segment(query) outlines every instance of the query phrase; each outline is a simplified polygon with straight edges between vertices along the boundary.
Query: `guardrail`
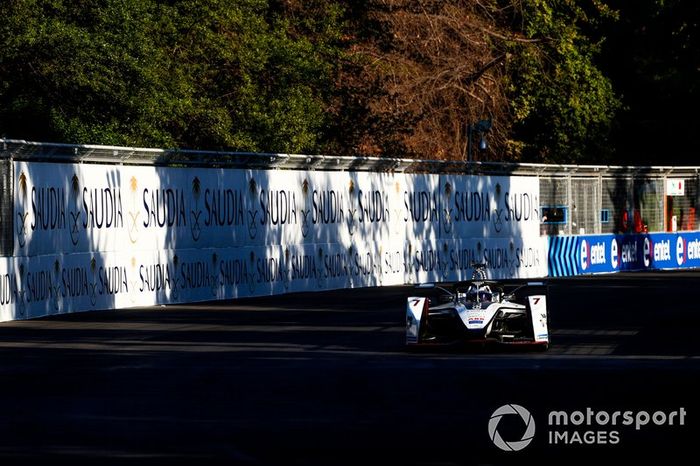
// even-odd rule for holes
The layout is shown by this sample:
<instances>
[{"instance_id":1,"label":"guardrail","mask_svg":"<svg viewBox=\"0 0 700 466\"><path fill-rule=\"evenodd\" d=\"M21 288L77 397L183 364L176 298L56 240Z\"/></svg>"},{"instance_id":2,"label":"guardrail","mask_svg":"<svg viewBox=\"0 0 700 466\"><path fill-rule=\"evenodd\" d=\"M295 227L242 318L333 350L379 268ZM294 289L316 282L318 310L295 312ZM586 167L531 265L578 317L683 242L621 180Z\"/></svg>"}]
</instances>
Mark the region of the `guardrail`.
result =
<instances>
[{"instance_id":1,"label":"guardrail","mask_svg":"<svg viewBox=\"0 0 700 466\"><path fill-rule=\"evenodd\" d=\"M350 170L407 173L429 173L436 174L459 173L494 175L569 177L668 177L672 176L695 177L700 173L700 166L679 167L669 166L635 166L552 164L487 161L474 161L376 157L351 157L347 156L294 154L147 148L82 144L47 143L13 139L0 138L0 158L15 160L76 163L102 163L126 165L149 165L191 167L216 167L338 171Z\"/></svg>"}]
</instances>

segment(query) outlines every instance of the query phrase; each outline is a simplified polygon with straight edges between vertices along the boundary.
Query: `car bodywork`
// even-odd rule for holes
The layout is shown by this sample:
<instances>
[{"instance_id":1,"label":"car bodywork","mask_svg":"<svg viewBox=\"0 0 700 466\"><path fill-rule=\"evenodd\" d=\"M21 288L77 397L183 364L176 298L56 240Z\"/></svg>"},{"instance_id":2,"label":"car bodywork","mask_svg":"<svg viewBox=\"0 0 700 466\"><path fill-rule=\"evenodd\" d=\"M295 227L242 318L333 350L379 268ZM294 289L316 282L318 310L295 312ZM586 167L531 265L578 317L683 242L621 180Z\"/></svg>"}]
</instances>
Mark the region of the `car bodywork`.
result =
<instances>
[{"instance_id":1,"label":"car bodywork","mask_svg":"<svg viewBox=\"0 0 700 466\"><path fill-rule=\"evenodd\" d=\"M484 280L483 266L475 272L476 278L467 282L455 283L452 292L444 287L433 284L418 285L416 289L421 291L422 296L412 296L407 299L406 318L406 344L411 346L428 345L445 345L469 342L491 342L505 344L519 344L532 345L545 350L549 344L546 286L541 282L531 282L515 286L508 293L504 292L504 285L494 281Z\"/></svg>"}]
</instances>

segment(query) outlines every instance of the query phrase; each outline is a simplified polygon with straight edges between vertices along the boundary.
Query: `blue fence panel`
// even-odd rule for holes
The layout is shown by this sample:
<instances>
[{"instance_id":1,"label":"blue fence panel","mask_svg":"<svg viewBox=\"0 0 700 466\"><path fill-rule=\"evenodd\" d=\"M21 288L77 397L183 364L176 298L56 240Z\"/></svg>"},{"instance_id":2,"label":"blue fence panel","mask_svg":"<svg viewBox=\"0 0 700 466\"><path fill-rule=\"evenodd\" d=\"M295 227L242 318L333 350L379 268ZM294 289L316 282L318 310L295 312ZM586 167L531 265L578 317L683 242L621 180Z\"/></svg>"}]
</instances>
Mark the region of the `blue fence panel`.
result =
<instances>
[{"instance_id":1,"label":"blue fence panel","mask_svg":"<svg viewBox=\"0 0 700 466\"><path fill-rule=\"evenodd\" d=\"M579 237L575 236L557 236L549 238L549 252L548 257L549 275L555 277L577 275L581 272L577 266L576 256L579 246Z\"/></svg>"},{"instance_id":2,"label":"blue fence panel","mask_svg":"<svg viewBox=\"0 0 700 466\"><path fill-rule=\"evenodd\" d=\"M649 235L645 239L644 250L645 258L644 256L645 266L648 262L650 268L659 269L668 269L700 267L700 232L690 232L686 233L662 233Z\"/></svg>"},{"instance_id":3,"label":"blue fence panel","mask_svg":"<svg viewBox=\"0 0 700 466\"><path fill-rule=\"evenodd\" d=\"M549 275L553 277L570 276L583 274L610 273L621 271L672 269L700 267L700 232L683 232L681 233L660 233L621 235L587 235L550 237L548 259Z\"/></svg>"}]
</instances>

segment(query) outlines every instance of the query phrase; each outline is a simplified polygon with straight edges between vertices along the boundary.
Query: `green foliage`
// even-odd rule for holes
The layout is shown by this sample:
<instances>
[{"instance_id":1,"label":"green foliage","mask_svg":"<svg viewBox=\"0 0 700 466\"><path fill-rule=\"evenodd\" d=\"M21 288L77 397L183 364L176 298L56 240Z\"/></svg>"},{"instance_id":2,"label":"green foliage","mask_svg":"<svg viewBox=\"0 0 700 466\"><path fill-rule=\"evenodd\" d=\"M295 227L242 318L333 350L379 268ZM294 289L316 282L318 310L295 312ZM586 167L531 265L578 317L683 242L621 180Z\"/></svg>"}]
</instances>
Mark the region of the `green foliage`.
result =
<instances>
[{"instance_id":1,"label":"green foliage","mask_svg":"<svg viewBox=\"0 0 700 466\"><path fill-rule=\"evenodd\" d=\"M0 34L0 131L8 136L71 142L171 147L230 148L239 150L300 152L317 150L326 118L324 97L332 86L332 65L339 33L340 10L334 5L316 4L318 16L306 19L303 27L292 28L283 9L274 9L266 0L198 0L194 1L120 0L85 1L63 0L15 0L6 6Z\"/></svg>"},{"instance_id":2,"label":"green foliage","mask_svg":"<svg viewBox=\"0 0 700 466\"><path fill-rule=\"evenodd\" d=\"M404 156L408 148L421 157L444 156L461 157L465 145L464 122L491 115L496 125L489 136L494 159L509 154L521 160L557 162L600 161L609 156L611 126L617 144L634 155L648 148L650 161L665 148L662 136L645 141L638 134L675 133L676 152L697 153L698 57L700 3L680 0L420 0L379 0L367 2L308 0L10 0L3 2L3 19L0 23L0 136L59 142L280 152L324 152ZM432 99L435 89L460 97ZM443 33L436 36L435 20L442 21Z\"/></svg>"},{"instance_id":3,"label":"green foliage","mask_svg":"<svg viewBox=\"0 0 700 466\"><path fill-rule=\"evenodd\" d=\"M700 120L697 110L700 104L700 2L679 0L609 0L610 5L618 10L620 18L615 27L605 31L607 39L602 50L600 66L611 78L624 103L624 108L619 114L610 142L617 148L617 163L666 165L670 162L697 165L700 141L697 137Z\"/></svg>"},{"instance_id":4,"label":"green foliage","mask_svg":"<svg viewBox=\"0 0 700 466\"><path fill-rule=\"evenodd\" d=\"M530 41L512 42L510 51L512 58L509 63L511 105L515 126L515 137L524 144L527 159L557 162L577 162L604 154L602 143L606 138L616 112L620 105L609 79L603 75L594 60L601 44L592 41L583 31L615 15L605 6L596 1L586 10L573 0L529 0L522 3L522 34Z\"/></svg>"},{"instance_id":5,"label":"green foliage","mask_svg":"<svg viewBox=\"0 0 700 466\"><path fill-rule=\"evenodd\" d=\"M157 117L152 111L166 113L173 109L163 107L167 94L165 87L175 88L181 83L164 79L167 73L167 57L154 40L149 22L161 13L146 1L134 2L127 8L123 2L110 1L79 4L63 1L21 0L13 3L14 10L6 17L10 20L2 34L4 38L12 37L14 47L2 50L2 80L10 84L0 97L3 103L15 111L10 115L3 114L2 124L13 132L44 134L63 140L82 142L96 141L115 144L127 144L140 138L159 145L172 142L165 130L148 123ZM32 121L39 114L40 121Z\"/></svg>"}]
</instances>

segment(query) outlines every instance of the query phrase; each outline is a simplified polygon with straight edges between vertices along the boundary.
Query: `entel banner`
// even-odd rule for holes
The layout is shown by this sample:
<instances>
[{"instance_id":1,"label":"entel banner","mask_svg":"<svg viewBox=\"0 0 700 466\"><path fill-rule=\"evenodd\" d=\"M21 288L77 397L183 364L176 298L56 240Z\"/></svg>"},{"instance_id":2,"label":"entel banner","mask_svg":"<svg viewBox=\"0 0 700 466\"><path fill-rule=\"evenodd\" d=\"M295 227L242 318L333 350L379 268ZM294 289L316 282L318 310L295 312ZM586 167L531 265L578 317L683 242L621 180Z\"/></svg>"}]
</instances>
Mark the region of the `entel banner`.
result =
<instances>
[{"instance_id":1,"label":"entel banner","mask_svg":"<svg viewBox=\"0 0 700 466\"><path fill-rule=\"evenodd\" d=\"M672 269L700 267L700 232L681 232L679 233L658 233L623 235L590 235L551 237L549 244L549 276L566 276L623 271L635 271L651 269Z\"/></svg>"},{"instance_id":2,"label":"entel banner","mask_svg":"<svg viewBox=\"0 0 700 466\"><path fill-rule=\"evenodd\" d=\"M539 234L539 181L533 177L489 177L465 175L421 175L354 172L320 172L271 170L207 169L14 162L14 256L0 259L0 320L22 319L66 312L275 294L287 292L465 279L471 278L473 262L486 262L489 278L527 278L547 276L547 239Z\"/></svg>"}]
</instances>

